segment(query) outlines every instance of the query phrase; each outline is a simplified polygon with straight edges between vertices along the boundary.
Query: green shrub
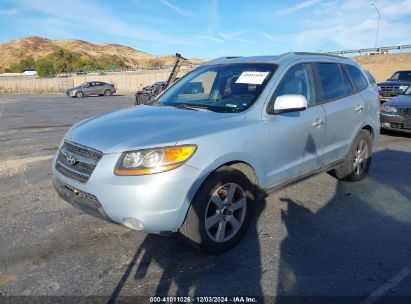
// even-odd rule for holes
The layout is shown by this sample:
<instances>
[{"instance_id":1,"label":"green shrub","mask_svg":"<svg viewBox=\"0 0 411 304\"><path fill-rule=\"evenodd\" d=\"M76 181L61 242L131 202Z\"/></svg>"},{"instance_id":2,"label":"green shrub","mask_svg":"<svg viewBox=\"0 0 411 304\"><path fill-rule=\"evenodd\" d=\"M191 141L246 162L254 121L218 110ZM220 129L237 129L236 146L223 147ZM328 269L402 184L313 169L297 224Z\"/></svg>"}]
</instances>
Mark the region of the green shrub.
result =
<instances>
[{"instance_id":1,"label":"green shrub","mask_svg":"<svg viewBox=\"0 0 411 304\"><path fill-rule=\"evenodd\" d=\"M40 58L36 63L36 69L38 76L43 77L47 77L54 76L56 72L54 65L54 63L50 60L46 58Z\"/></svg>"},{"instance_id":2,"label":"green shrub","mask_svg":"<svg viewBox=\"0 0 411 304\"><path fill-rule=\"evenodd\" d=\"M85 55L60 49L42 57L36 61L32 58L23 59L16 63L12 63L6 70L10 72L23 72L25 68L32 67L36 67L37 72L40 77L46 77L61 73L74 72L78 70L104 70L126 68L127 66L126 62L120 57L116 55L103 55L99 57L92 57Z\"/></svg>"}]
</instances>

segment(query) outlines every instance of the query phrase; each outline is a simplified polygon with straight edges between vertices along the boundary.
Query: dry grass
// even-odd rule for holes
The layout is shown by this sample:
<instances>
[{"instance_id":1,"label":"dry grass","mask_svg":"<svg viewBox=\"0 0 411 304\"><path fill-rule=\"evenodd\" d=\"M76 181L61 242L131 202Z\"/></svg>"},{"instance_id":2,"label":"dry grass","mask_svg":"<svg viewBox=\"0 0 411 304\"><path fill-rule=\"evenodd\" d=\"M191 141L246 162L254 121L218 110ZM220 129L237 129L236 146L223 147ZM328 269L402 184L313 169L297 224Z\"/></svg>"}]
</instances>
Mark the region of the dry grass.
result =
<instances>
[{"instance_id":1,"label":"dry grass","mask_svg":"<svg viewBox=\"0 0 411 304\"><path fill-rule=\"evenodd\" d=\"M378 82L384 81L390 77L395 71L402 70L411 70L411 53L401 53L399 54L376 55L374 56L359 56L354 58L363 68L370 71L374 76Z\"/></svg>"}]
</instances>

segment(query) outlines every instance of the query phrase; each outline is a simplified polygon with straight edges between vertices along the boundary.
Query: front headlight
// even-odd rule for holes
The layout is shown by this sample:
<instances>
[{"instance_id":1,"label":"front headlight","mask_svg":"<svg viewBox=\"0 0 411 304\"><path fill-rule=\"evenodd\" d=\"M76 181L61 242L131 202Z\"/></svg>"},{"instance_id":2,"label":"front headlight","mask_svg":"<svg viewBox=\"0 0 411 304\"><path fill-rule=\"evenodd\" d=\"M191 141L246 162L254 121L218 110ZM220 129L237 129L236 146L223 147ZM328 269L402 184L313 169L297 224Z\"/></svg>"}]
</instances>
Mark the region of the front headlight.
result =
<instances>
[{"instance_id":1,"label":"front headlight","mask_svg":"<svg viewBox=\"0 0 411 304\"><path fill-rule=\"evenodd\" d=\"M121 155L116 165L114 174L122 176L127 175L144 175L163 172L177 168L183 164L195 153L197 146L195 145L179 145L181 146L176 146L157 148L125 152Z\"/></svg>"},{"instance_id":2,"label":"front headlight","mask_svg":"<svg viewBox=\"0 0 411 304\"><path fill-rule=\"evenodd\" d=\"M405 85L401 85L400 87L399 85L399 89L404 91L409 87Z\"/></svg>"},{"instance_id":3,"label":"front headlight","mask_svg":"<svg viewBox=\"0 0 411 304\"><path fill-rule=\"evenodd\" d=\"M381 112L388 113L397 113L397 109L395 107L389 106L382 106L380 110Z\"/></svg>"}]
</instances>

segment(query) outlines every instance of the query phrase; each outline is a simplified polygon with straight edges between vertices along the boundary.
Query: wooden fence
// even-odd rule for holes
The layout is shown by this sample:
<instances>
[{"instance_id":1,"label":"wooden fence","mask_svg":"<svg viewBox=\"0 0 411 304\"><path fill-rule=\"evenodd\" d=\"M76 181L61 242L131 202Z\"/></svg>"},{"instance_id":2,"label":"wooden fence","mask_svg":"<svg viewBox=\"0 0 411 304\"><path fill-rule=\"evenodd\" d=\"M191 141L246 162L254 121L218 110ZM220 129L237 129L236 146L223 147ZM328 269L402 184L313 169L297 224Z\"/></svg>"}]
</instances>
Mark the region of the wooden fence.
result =
<instances>
[{"instance_id":1,"label":"wooden fence","mask_svg":"<svg viewBox=\"0 0 411 304\"><path fill-rule=\"evenodd\" d=\"M111 73L104 75L79 75L68 77L49 78L25 77L0 77L0 92L19 93L64 93L67 89L87 81L101 81L114 84L118 92L135 92L146 86L158 81L167 80L171 70L163 70L161 71L148 71L137 73L123 72L125 73ZM184 73L187 71L182 71L179 75Z\"/></svg>"}]
</instances>

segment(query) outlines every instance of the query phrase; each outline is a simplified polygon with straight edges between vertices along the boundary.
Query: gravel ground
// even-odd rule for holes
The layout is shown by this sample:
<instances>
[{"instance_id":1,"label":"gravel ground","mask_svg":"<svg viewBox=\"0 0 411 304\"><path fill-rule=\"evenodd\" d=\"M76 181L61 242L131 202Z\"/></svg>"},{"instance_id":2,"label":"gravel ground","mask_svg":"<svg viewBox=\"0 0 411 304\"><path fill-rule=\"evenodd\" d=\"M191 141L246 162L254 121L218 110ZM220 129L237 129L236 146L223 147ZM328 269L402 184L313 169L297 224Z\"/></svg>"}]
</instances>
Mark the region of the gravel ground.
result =
<instances>
[{"instance_id":1,"label":"gravel ground","mask_svg":"<svg viewBox=\"0 0 411 304\"><path fill-rule=\"evenodd\" d=\"M257 214L245 238L232 250L221 256L204 256L184 244L177 236L166 237L139 233L85 215L60 199L52 188L50 161L65 131L76 121L105 112L134 105L134 96L91 97L80 99L71 99L62 95L46 95L0 94L0 296L101 296L114 298L126 296L181 295L217 295L277 296L276 303L282 303L294 298L281 296L351 296L353 301L358 303L374 292L411 300L411 136L396 134L382 135L375 150L369 177L358 183L338 182L327 174L323 174L277 192L259 203Z\"/></svg>"}]
</instances>

